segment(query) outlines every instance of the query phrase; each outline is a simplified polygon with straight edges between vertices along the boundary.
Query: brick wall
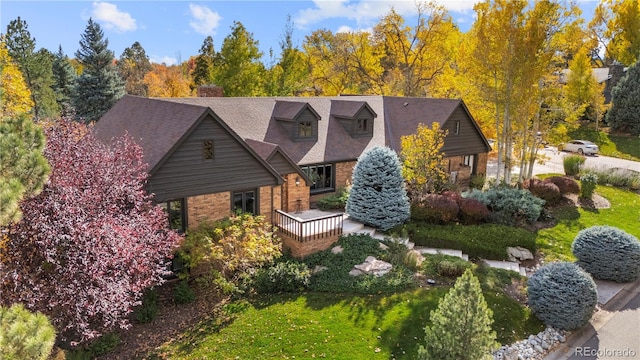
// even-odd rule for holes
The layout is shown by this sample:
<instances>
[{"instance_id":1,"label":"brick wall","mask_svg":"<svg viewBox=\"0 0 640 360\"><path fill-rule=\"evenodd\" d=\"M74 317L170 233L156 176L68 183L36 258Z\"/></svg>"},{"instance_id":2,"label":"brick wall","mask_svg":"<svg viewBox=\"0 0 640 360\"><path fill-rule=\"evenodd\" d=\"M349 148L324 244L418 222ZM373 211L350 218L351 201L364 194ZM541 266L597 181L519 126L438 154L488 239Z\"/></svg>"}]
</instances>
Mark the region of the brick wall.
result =
<instances>
[{"instance_id":1,"label":"brick wall","mask_svg":"<svg viewBox=\"0 0 640 360\"><path fill-rule=\"evenodd\" d=\"M211 85L202 85L197 87L197 96L200 97L223 97L223 89L221 86Z\"/></svg>"},{"instance_id":2,"label":"brick wall","mask_svg":"<svg viewBox=\"0 0 640 360\"><path fill-rule=\"evenodd\" d=\"M342 162L334 164L335 170L335 189L337 190L345 187L351 184L352 180L352 175L354 166L356 165L357 161L349 161L347 162ZM326 196L335 194L335 192L330 192L310 196L311 203L315 203L320 199Z\"/></svg>"},{"instance_id":3,"label":"brick wall","mask_svg":"<svg viewBox=\"0 0 640 360\"><path fill-rule=\"evenodd\" d=\"M287 212L293 212L296 210L297 200L301 200L301 210L309 210L310 194L310 187L306 185L303 179L296 173L292 173L284 176L287 184L283 185L283 189L287 192L286 196L282 197L286 199L286 203L283 206L283 210ZM299 177L300 184L296 186L296 177Z\"/></svg>"},{"instance_id":4,"label":"brick wall","mask_svg":"<svg viewBox=\"0 0 640 360\"><path fill-rule=\"evenodd\" d=\"M281 209L281 186L264 186L259 189L259 214L265 217L269 222L273 221L273 211L277 209ZM271 201L273 196L273 202Z\"/></svg>"},{"instance_id":5,"label":"brick wall","mask_svg":"<svg viewBox=\"0 0 640 360\"><path fill-rule=\"evenodd\" d=\"M476 158L477 164L477 171L476 171L478 175L486 175L487 168L488 154L489 153L481 153L477 155L477 160Z\"/></svg>"},{"instance_id":6,"label":"brick wall","mask_svg":"<svg viewBox=\"0 0 640 360\"><path fill-rule=\"evenodd\" d=\"M289 250L292 256L298 258L303 258L311 254L328 249L333 244L337 241L340 235L336 235L338 234L328 237L304 242L300 242L289 237L285 235L279 235L283 242L283 251Z\"/></svg>"},{"instance_id":7,"label":"brick wall","mask_svg":"<svg viewBox=\"0 0 640 360\"><path fill-rule=\"evenodd\" d=\"M201 195L187 198L187 218L189 228L196 228L200 222L206 220L218 220L231 215L231 205L230 192L222 192L218 193Z\"/></svg>"}]
</instances>

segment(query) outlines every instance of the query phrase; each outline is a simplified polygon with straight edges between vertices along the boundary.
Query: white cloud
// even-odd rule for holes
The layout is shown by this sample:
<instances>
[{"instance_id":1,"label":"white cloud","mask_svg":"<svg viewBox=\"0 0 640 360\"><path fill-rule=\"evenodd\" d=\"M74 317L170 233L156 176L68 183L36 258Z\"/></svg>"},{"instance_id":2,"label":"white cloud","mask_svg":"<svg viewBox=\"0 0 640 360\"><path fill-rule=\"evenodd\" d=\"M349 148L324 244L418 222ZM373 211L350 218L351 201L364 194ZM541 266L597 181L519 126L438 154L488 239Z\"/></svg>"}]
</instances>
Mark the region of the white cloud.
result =
<instances>
[{"instance_id":1,"label":"white cloud","mask_svg":"<svg viewBox=\"0 0 640 360\"><path fill-rule=\"evenodd\" d=\"M294 22L298 28L307 28L314 24L316 24L328 19L339 18L354 20L359 24L365 24L369 25L372 21L376 21L389 12L393 8L399 14L403 16L411 16L417 14L417 4L421 1L409 0L359 0L355 1L345 0L313 0L314 7L301 10L295 18ZM438 0L437 2L444 6L448 11L465 12L472 10L478 0Z\"/></svg>"},{"instance_id":2,"label":"white cloud","mask_svg":"<svg viewBox=\"0 0 640 360\"><path fill-rule=\"evenodd\" d=\"M373 28L370 27L366 28L361 28L355 29L351 27L346 25L342 25L334 32L337 33L362 33L366 32L371 34L373 32Z\"/></svg>"},{"instance_id":3,"label":"white cloud","mask_svg":"<svg viewBox=\"0 0 640 360\"><path fill-rule=\"evenodd\" d=\"M161 64L165 64L166 66L170 66L174 65L178 63L178 60L174 57L170 57L168 56L158 57L153 56L149 58L151 63Z\"/></svg>"},{"instance_id":4,"label":"white cloud","mask_svg":"<svg viewBox=\"0 0 640 360\"><path fill-rule=\"evenodd\" d=\"M133 31L137 29L136 21L129 13L120 11L115 4L104 2L93 2L92 17L107 29L113 29L119 32Z\"/></svg>"},{"instance_id":5,"label":"white cloud","mask_svg":"<svg viewBox=\"0 0 640 360\"><path fill-rule=\"evenodd\" d=\"M222 18L218 13L213 11L205 6L189 4L190 13L193 18L189 23L192 29L201 34L206 35L213 35L220 22Z\"/></svg>"}]
</instances>

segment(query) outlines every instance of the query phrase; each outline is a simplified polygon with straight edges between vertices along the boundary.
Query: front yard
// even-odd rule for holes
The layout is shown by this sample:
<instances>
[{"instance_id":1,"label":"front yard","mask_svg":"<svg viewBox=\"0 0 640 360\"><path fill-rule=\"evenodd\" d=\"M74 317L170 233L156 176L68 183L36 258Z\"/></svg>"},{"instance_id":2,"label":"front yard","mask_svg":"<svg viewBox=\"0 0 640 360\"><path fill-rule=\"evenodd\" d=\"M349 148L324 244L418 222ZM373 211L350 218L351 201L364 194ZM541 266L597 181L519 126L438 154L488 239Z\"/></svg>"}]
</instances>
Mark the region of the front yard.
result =
<instances>
[{"instance_id":1,"label":"front yard","mask_svg":"<svg viewBox=\"0 0 640 360\"><path fill-rule=\"evenodd\" d=\"M146 358L159 359L197 359L206 358L229 359L299 359L328 358L363 359L414 359L418 347L424 340L424 327L429 324L429 315L454 282L456 278L437 275L429 264L434 258L427 257L421 271L425 278L435 278L438 284L431 286L422 281L408 283L407 270L397 271L386 284L376 280L355 280L329 272L325 275L312 277L312 289L301 292L244 296L220 306L198 324L153 350ZM423 231L442 236L431 236L436 239L452 234L476 239L467 243L481 253L486 250L476 242L491 241L491 237L500 237L500 244L505 241L520 243L528 247L536 246L546 261L573 260L570 248L575 235L582 229L595 225L610 225L624 230L635 236L640 236L639 220L640 194L607 186L598 186L596 192L608 199L612 205L610 209L588 210L567 205L550 209L556 225L538 230L525 230L504 225L481 225L467 226L410 224L409 233L419 234ZM514 272L473 265L475 275L479 278L485 299L493 312L495 330L499 343L508 344L540 332L545 327L523 303L524 280ZM359 246L361 253L345 251L345 256L337 266L346 269L359 261L378 246ZM310 269L331 256L325 253L309 259ZM458 246L466 247L465 241L457 241Z\"/></svg>"}]
</instances>

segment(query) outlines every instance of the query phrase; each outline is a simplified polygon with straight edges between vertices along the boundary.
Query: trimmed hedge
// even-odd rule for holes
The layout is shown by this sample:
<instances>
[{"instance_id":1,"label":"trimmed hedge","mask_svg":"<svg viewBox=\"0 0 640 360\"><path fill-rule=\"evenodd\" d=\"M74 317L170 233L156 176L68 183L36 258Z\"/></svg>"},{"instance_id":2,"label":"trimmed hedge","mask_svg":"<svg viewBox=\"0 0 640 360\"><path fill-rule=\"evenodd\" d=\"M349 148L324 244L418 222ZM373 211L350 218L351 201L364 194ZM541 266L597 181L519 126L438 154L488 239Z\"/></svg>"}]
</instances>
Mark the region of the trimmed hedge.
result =
<instances>
[{"instance_id":1,"label":"trimmed hedge","mask_svg":"<svg viewBox=\"0 0 640 360\"><path fill-rule=\"evenodd\" d=\"M594 278L619 282L633 282L640 274L640 241L634 236L620 229L609 226L593 226L579 232L572 244L572 252L577 258L577 264L591 274Z\"/></svg>"},{"instance_id":2,"label":"trimmed hedge","mask_svg":"<svg viewBox=\"0 0 640 360\"><path fill-rule=\"evenodd\" d=\"M472 258L479 258L495 260L508 260L506 248L520 246L528 249L534 254L536 249L535 234L524 229L494 224L469 225L465 226L455 224L443 225L435 225L423 223L412 223L404 225L410 238L417 245L438 248L447 248L461 250Z\"/></svg>"},{"instance_id":3,"label":"trimmed hedge","mask_svg":"<svg viewBox=\"0 0 640 360\"><path fill-rule=\"evenodd\" d=\"M528 303L534 314L548 325L565 330L577 329L585 325L590 319L597 303L597 289L592 277L575 263L559 262L545 265L533 274L528 280Z\"/></svg>"}]
</instances>

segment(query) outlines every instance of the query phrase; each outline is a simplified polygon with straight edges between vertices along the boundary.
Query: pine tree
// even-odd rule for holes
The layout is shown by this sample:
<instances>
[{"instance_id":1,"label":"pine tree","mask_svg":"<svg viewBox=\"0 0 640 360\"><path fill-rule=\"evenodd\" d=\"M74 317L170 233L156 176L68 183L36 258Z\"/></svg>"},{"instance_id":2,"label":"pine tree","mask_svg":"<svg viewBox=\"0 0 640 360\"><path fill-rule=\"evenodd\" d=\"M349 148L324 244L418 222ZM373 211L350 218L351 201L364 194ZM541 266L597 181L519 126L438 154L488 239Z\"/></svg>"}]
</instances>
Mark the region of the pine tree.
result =
<instances>
[{"instance_id":1,"label":"pine tree","mask_svg":"<svg viewBox=\"0 0 640 360\"><path fill-rule=\"evenodd\" d=\"M401 174L401 165L395 152L387 147L375 147L361 157L354 168L352 186L346 206L346 212L355 220L371 226L386 230L407 220L410 214L409 202L404 185L404 180Z\"/></svg>"},{"instance_id":2,"label":"pine tree","mask_svg":"<svg viewBox=\"0 0 640 360\"><path fill-rule=\"evenodd\" d=\"M132 46L125 49L120 57L117 66L120 75L125 82L125 89L127 94L141 96L147 96L147 86L143 81L146 74L152 70L152 67L149 59L144 49L139 42L135 42Z\"/></svg>"},{"instance_id":3,"label":"pine tree","mask_svg":"<svg viewBox=\"0 0 640 360\"><path fill-rule=\"evenodd\" d=\"M619 130L627 131L634 135L640 135L640 59L635 64L629 67L626 74L612 91L612 105L607 113L606 118L607 123L613 128Z\"/></svg>"},{"instance_id":4,"label":"pine tree","mask_svg":"<svg viewBox=\"0 0 640 360\"><path fill-rule=\"evenodd\" d=\"M76 111L76 117L80 120L87 122L96 121L118 101L125 93L124 83L114 64L114 53L108 49L108 40L104 38L103 30L90 18L87 26L79 44L80 48L75 54L76 58L84 67L83 73L77 78L72 97L72 101Z\"/></svg>"},{"instance_id":5,"label":"pine tree","mask_svg":"<svg viewBox=\"0 0 640 360\"><path fill-rule=\"evenodd\" d=\"M496 333L491 329L493 312L489 309L483 296L479 281L468 268L463 275L457 280L454 286L440 302L437 309L429 314L432 325L425 328L425 338L426 346L420 346L418 353L420 359L453 360L471 360L491 358L490 351L497 346L496 340Z\"/></svg>"},{"instance_id":6,"label":"pine tree","mask_svg":"<svg viewBox=\"0 0 640 360\"><path fill-rule=\"evenodd\" d=\"M35 39L30 36L27 23L19 17L15 20L11 21L7 27L6 42L7 49L11 58L15 61L23 75L26 84L30 91L32 100L34 104L33 113L36 121L47 117L56 116L59 111L57 104L55 100L55 95L51 87L53 83L52 64L52 58L50 53L45 49L35 52Z\"/></svg>"},{"instance_id":7,"label":"pine tree","mask_svg":"<svg viewBox=\"0 0 640 360\"><path fill-rule=\"evenodd\" d=\"M0 227L20 219L21 215L19 204L20 200L26 196L36 194L43 187L49 168L43 154L45 139L41 129L30 119L28 113L33 105L29 90L23 80L21 72L13 63L2 40L0 44L0 80L2 84L0 88L0 155L0 209Z\"/></svg>"},{"instance_id":8,"label":"pine tree","mask_svg":"<svg viewBox=\"0 0 640 360\"><path fill-rule=\"evenodd\" d=\"M63 51L60 45L58 51L55 55L55 58L53 64L53 74L54 82L52 87L56 95L56 99L62 115L66 116L70 114L72 110L71 97L76 77L76 73L67 55Z\"/></svg>"},{"instance_id":9,"label":"pine tree","mask_svg":"<svg viewBox=\"0 0 640 360\"><path fill-rule=\"evenodd\" d=\"M207 35L199 51L199 55L196 57L195 68L192 75L194 84L196 85L209 85L214 84L215 67L217 62L218 56L215 50L212 37Z\"/></svg>"},{"instance_id":10,"label":"pine tree","mask_svg":"<svg viewBox=\"0 0 640 360\"><path fill-rule=\"evenodd\" d=\"M48 358L55 342L56 335L55 330L46 316L40 313L31 313L21 304L15 304L8 308L0 307L0 359L25 359L44 360Z\"/></svg>"}]
</instances>

